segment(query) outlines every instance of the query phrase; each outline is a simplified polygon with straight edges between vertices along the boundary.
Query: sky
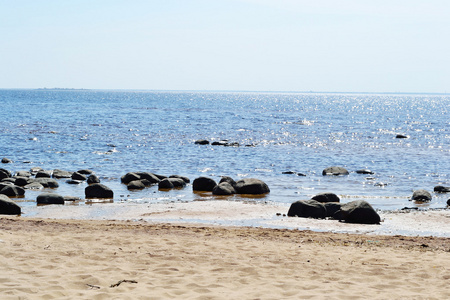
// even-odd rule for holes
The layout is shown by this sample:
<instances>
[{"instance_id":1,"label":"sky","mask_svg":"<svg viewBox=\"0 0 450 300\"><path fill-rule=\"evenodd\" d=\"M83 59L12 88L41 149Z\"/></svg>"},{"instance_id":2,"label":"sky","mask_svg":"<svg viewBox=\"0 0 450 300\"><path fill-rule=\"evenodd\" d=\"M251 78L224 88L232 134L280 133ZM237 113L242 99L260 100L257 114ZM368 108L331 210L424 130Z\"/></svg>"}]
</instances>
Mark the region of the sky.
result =
<instances>
[{"instance_id":1,"label":"sky","mask_svg":"<svg viewBox=\"0 0 450 300\"><path fill-rule=\"evenodd\" d=\"M176 90L362 92L450 93L450 1L444 0L235 0L80 0L67 1L47 0L0 0L0 88L66 88Z\"/></svg>"}]
</instances>

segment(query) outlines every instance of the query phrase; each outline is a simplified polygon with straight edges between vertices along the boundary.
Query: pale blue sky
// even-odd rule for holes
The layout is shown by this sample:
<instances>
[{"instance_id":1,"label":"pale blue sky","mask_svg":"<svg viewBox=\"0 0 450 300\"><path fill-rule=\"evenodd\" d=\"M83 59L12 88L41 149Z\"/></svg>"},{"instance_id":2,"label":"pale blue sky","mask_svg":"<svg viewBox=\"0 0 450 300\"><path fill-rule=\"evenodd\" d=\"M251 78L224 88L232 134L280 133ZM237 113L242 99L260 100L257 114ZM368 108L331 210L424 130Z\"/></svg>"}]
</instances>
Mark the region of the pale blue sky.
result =
<instances>
[{"instance_id":1,"label":"pale blue sky","mask_svg":"<svg viewBox=\"0 0 450 300\"><path fill-rule=\"evenodd\" d=\"M294 91L381 92L450 92L450 0L309 0L161 0L157 1L131 0L81 0L75 1L0 0L0 88L38 88L45 87L107 89Z\"/></svg>"}]
</instances>

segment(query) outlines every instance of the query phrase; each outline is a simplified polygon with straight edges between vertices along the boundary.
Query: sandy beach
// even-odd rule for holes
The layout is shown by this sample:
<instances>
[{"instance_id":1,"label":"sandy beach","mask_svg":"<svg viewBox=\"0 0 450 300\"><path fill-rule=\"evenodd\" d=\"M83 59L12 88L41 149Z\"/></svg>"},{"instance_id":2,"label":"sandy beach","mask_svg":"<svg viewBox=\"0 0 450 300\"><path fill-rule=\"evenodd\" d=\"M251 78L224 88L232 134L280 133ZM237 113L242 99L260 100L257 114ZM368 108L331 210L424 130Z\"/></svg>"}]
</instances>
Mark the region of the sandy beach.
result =
<instances>
[{"instance_id":1,"label":"sandy beach","mask_svg":"<svg viewBox=\"0 0 450 300\"><path fill-rule=\"evenodd\" d=\"M47 219L16 217L1 217L0 229L0 293L2 299L326 299L448 299L450 295L450 242L449 238L419 236L415 237L314 232L301 230L185 224L153 223L142 221L82 220Z\"/></svg>"}]
</instances>

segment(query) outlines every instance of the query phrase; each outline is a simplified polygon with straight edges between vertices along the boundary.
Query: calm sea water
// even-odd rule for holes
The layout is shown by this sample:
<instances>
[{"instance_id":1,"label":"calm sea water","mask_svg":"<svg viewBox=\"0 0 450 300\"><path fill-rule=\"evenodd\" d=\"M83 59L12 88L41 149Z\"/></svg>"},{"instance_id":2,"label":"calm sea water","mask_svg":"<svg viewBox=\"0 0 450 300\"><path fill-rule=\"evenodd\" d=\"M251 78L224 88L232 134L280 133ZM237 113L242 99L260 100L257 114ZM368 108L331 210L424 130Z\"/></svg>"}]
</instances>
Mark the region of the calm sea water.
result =
<instances>
[{"instance_id":1,"label":"calm sea water","mask_svg":"<svg viewBox=\"0 0 450 300\"><path fill-rule=\"evenodd\" d=\"M332 192L338 194L343 202L359 199L368 200L375 208L387 210L418 206L430 208L443 208L450 195L439 195L432 192L435 185L450 185L450 131L449 110L450 96L430 95L342 94L219 92L92 91L52 90L0 90L0 124L2 133L0 137L0 156L12 159L14 163L0 166L13 172L38 167L48 170L59 169L74 171L87 168L93 170L115 193L114 201L147 202L211 199L215 197L194 194L190 185L182 190L163 192L154 187L130 193L120 182L120 177L129 171L147 171L165 175L177 174L187 176L192 180L200 176L207 176L219 181L222 174L238 179L246 177L260 178L270 186L271 193L265 197L253 200L286 203L308 198L320 192ZM84 198L84 184L73 186L60 179L60 187L54 192ZM433 193L432 203L421 205L409 201L413 190L423 188ZM194 144L197 139L216 141L225 139L240 143L240 147L203 146ZM330 166L343 166L352 172L349 176L336 177L322 176L322 170ZM35 198L41 192L27 191L25 197L19 200L22 206L36 205ZM375 175L360 175L353 171L366 168L372 170ZM284 171L297 171L307 176L285 175ZM396 134L406 134L408 139L397 139ZM242 200L238 195L230 200Z\"/></svg>"}]
</instances>

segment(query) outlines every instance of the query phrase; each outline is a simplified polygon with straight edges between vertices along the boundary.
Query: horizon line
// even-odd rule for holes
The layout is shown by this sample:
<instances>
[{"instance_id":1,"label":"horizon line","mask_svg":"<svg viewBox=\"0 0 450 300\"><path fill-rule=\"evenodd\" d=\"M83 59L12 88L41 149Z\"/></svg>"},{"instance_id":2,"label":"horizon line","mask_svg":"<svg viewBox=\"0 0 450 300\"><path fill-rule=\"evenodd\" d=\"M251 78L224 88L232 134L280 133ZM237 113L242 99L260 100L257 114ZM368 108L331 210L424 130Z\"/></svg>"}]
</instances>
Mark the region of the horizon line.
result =
<instances>
[{"instance_id":1,"label":"horizon line","mask_svg":"<svg viewBox=\"0 0 450 300\"><path fill-rule=\"evenodd\" d=\"M119 88L115 89L111 88L57 88L59 87L49 88L44 87L42 88L0 88L0 90L27 90L70 91L137 91L160 92L208 92L212 93L216 92L227 93L293 93L321 94L405 94L428 95L449 95L448 92L383 92L374 92L352 91L315 91L311 90L307 91L267 90L260 90L262 91L254 90L207 90L163 89L137 89Z\"/></svg>"}]
</instances>

